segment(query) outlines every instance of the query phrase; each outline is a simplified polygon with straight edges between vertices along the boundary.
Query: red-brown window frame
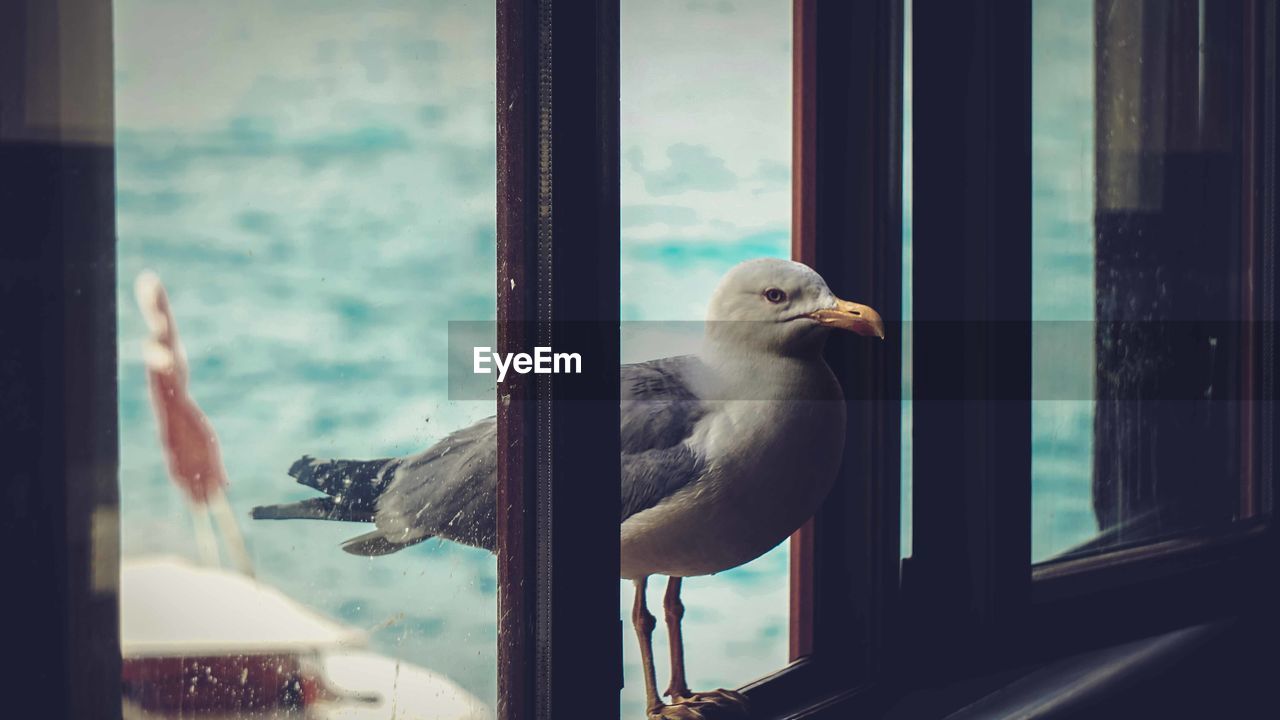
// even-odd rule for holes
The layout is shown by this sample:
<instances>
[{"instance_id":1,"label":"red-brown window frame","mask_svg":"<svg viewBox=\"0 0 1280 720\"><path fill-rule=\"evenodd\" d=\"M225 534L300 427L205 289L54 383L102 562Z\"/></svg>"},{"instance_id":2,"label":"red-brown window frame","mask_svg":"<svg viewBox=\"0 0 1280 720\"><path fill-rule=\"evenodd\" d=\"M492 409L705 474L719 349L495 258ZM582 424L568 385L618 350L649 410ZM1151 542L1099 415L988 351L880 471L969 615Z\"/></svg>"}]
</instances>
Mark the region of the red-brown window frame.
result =
<instances>
[{"instance_id":1,"label":"red-brown window frame","mask_svg":"<svg viewBox=\"0 0 1280 720\"><path fill-rule=\"evenodd\" d=\"M874 686L887 670L895 619L898 580L902 325L902 177L903 2L895 0L850 3L821 0L793 0L792 258L818 269L836 293L870 303L886 318L891 329L884 343L869 344L832 339L827 359L843 385L848 405L845 457L836 486L818 514L791 538L790 666L746 689L764 718L787 713L847 712L850 700L867 709L888 697Z\"/></svg>"},{"instance_id":2,"label":"red-brown window frame","mask_svg":"<svg viewBox=\"0 0 1280 720\"><path fill-rule=\"evenodd\" d=\"M816 268L841 293L866 299L892 322L902 318L902 2L896 1L845 5L808 0L793 1L793 121L792 258ZM792 537L790 651L792 661L811 655L816 651L815 620L820 524L838 524L846 517L834 515L842 505L868 524L863 538L870 538L882 587L893 587L897 578L901 368L901 325L884 343L869 347L842 345L834 350L833 366L852 402L839 493L860 493L857 501L839 494Z\"/></svg>"}]
</instances>

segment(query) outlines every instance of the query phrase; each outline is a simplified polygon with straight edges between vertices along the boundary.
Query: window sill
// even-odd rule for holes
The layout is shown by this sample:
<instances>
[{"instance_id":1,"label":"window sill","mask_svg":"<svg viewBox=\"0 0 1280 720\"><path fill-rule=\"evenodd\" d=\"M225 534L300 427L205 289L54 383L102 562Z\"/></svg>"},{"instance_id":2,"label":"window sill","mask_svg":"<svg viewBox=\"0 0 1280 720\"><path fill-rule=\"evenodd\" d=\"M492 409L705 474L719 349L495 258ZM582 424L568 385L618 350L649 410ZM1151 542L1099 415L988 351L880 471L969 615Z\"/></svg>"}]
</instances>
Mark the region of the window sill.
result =
<instances>
[{"instance_id":1,"label":"window sill","mask_svg":"<svg viewBox=\"0 0 1280 720\"><path fill-rule=\"evenodd\" d=\"M860 717L887 720L943 718L947 720L1081 718L1130 717L1257 717L1257 709L1273 702L1269 683L1278 665L1275 644L1280 634L1267 615L1253 615L1200 624L1035 665L1004 670L948 684L916 688L893 697L886 686L860 688L832 695L795 712L765 717L796 719Z\"/></svg>"},{"instance_id":2,"label":"window sill","mask_svg":"<svg viewBox=\"0 0 1280 720\"><path fill-rule=\"evenodd\" d=\"M1041 667L948 716L946 720L973 720L977 718L1041 718L1071 716L1124 696L1145 681L1162 675L1174 665L1201 651L1226 632L1233 621L1219 622L1180 629L1164 634L1066 658Z\"/></svg>"}]
</instances>

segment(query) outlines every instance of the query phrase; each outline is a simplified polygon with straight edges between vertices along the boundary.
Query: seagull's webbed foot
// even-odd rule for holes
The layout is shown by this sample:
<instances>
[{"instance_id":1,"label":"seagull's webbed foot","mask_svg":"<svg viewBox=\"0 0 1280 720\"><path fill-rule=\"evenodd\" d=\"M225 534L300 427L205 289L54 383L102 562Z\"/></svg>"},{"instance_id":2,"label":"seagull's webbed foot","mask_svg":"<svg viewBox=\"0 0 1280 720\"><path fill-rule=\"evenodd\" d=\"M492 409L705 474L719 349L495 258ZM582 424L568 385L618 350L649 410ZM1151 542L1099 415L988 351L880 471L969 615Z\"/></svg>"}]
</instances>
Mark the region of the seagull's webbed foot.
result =
<instances>
[{"instance_id":1,"label":"seagull's webbed foot","mask_svg":"<svg viewBox=\"0 0 1280 720\"><path fill-rule=\"evenodd\" d=\"M674 699L678 702L689 702L707 704L725 708L727 710L736 710L740 715L745 717L749 710L749 700L745 695L737 691L723 688L705 692L696 692Z\"/></svg>"},{"instance_id":2,"label":"seagull's webbed foot","mask_svg":"<svg viewBox=\"0 0 1280 720\"><path fill-rule=\"evenodd\" d=\"M687 695L674 697L671 704L661 706L650 711L648 720L736 720L749 717L749 702L743 694L732 690L719 689L714 691L694 693Z\"/></svg>"}]
</instances>

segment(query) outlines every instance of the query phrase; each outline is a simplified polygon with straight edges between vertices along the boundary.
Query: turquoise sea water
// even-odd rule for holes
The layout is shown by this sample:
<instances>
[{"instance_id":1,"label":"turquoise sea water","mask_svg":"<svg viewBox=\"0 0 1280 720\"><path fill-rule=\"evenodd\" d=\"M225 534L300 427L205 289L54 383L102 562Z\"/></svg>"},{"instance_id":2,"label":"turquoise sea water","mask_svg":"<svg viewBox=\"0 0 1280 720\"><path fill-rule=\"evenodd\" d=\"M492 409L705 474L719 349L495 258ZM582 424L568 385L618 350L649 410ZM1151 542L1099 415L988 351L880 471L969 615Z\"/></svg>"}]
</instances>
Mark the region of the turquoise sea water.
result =
<instances>
[{"instance_id":1,"label":"turquoise sea water","mask_svg":"<svg viewBox=\"0 0 1280 720\"><path fill-rule=\"evenodd\" d=\"M488 320L494 317L494 21L492 4L457 1L289 0L252 1L116 0L122 541L125 555L169 553L195 557L191 521L163 466L144 383L139 344L145 333L132 298L132 278L147 267L167 283L190 359L192 391L217 428L231 479L230 499L242 519L260 577L314 608L371 631L377 649L443 672L489 703L495 699L495 561L485 552L433 541L385 558L353 558L337 548L360 527L321 522L251 523L248 507L310 496L284 473L299 455L376 458L417 451L452 429L493 413L492 403L447 401L445 347L449 320ZM790 2L624 1L622 43L623 319L697 320L719 274L741 259L789 252ZM1088 319L1091 315L1091 74L1087 0L1037 3L1036 132L1036 307L1040 317ZM785 544L746 567L686 584L688 664L696 687L735 686L786 662L787 561ZM1034 547L1041 558L1088 536L1088 463L1091 409L1085 403L1036 405ZM642 694L635 641L626 633L624 706L633 713ZM623 618L629 609L630 587L619 585ZM663 684L665 648L658 637L659 676Z\"/></svg>"},{"instance_id":2,"label":"turquoise sea water","mask_svg":"<svg viewBox=\"0 0 1280 720\"><path fill-rule=\"evenodd\" d=\"M1032 293L1033 397L1032 407L1032 561L1044 560L1085 541L1098 531L1091 505L1093 402L1092 332L1085 324L1094 318L1093 3L1088 0L1042 0L1032 4ZM1064 337L1082 338L1085 346L1062 347Z\"/></svg>"}]
</instances>

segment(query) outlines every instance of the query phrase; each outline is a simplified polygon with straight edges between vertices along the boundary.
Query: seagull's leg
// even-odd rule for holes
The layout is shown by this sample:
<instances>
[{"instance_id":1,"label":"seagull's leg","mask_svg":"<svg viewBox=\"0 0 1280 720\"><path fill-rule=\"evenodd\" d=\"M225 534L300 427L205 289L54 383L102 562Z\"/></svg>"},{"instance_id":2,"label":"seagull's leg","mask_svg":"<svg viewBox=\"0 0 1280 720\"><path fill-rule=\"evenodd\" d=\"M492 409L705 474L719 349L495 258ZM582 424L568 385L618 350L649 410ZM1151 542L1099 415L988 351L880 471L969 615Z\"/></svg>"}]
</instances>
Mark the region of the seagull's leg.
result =
<instances>
[{"instance_id":1,"label":"seagull's leg","mask_svg":"<svg viewBox=\"0 0 1280 720\"><path fill-rule=\"evenodd\" d=\"M671 664L671 682L666 692L674 704L668 707L669 713L663 717L680 718L694 718L710 720L714 718L740 718L749 715L749 703L746 697L737 691L724 689L694 693L688 688L684 664L683 641L681 623L685 609L679 597L683 578L672 576L669 580L664 599L664 614L668 630Z\"/></svg>"},{"instance_id":2,"label":"seagull's leg","mask_svg":"<svg viewBox=\"0 0 1280 720\"><path fill-rule=\"evenodd\" d=\"M647 610L645 593L647 584L647 576L634 581L636 591L632 619L639 642L645 675L646 701L648 712L652 715L660 712L665 707L656 690L656 678L652 648L652 635L656 622L654 616Z\"/></svg>"},{"instance_id":3,"label":"seagull's leg","mask_svg":"<svg viewBox=\"0 0 1280 720\"><path fill-rule=\"evenodd\" d=\"M685 670L681 623L685 608L680 599L682 578L673 576L669 578L666 592L664 596L664 614L668 632L670 653L671 679L665 694L676 700L689 697L691 693L687 684Z\"/></svg>"}]
</instances>

